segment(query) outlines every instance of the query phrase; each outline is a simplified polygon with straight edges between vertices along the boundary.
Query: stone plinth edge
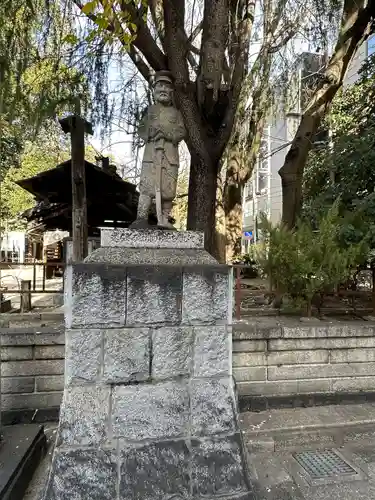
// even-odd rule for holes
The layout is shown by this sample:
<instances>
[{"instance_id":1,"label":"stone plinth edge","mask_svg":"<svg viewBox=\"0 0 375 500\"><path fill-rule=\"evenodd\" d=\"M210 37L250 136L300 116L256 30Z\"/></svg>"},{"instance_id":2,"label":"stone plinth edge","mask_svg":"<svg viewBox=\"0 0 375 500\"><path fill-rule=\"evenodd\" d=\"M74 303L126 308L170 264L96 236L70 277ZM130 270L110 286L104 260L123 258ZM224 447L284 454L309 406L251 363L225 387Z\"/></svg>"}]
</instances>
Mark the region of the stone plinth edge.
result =
<instances>
[{"instance_id":1,"label":"stone plinth edge","mask_svg":"<svg viewBox=\"0 0 375 500\"><path fill-rule=\"evenodd\" d=\"M202 232L188 231L150 230L127 229L121 228L103 228L101 231L101 247L116 247L139 248L159 248L182 249L204 249L204 235Z\"/></svg>"}]
</instances>

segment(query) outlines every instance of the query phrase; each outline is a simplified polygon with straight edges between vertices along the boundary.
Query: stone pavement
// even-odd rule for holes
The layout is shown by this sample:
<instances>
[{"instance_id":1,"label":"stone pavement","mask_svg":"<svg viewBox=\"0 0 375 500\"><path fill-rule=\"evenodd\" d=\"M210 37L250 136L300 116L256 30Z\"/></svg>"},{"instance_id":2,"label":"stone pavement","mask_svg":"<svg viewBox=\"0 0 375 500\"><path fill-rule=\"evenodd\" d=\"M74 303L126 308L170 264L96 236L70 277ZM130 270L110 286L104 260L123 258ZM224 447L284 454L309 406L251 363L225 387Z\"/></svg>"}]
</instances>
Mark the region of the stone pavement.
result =
<instances>
[{"instance_id":1,"label":"stone pavement","mask_svg":"<svg viewBox=\"0 0 375 500\"><path fill-rule=\"evenodd\" d=\"M367 404L333 406L277 410L255 413L242 414L242 424L249 451L249 467L251 476L257 490L258 500L347 500L352 499L375 500L375 404ZM344 459L353 470L349 472L319 479L307 473L306 469L298 463L296 454L302 451L321 452L327 450L337 450L339 457Z\"/></svg>"},{"instance_id":2,"label":"stone pavement","mask_svg":"<svg viewBox=\"0 0 375 500\"><path fill-rule=\"evenodd\" d=\"M362 446L346 445L337 451L357 469L357 478L341 476L336 478L336 482L325 480L320 484L311 484L307 475L302 473L291 451L277 452L266 452L254 454L249 461L250 470L257 492L258 500L351 500L355 499L362 500L375 500L375 452L374 445Z\"/></svg>"},{"instance_id":3,"label":"stone pavement","mask_svg":"<svg viewBox=\"0 0 375 500\"><path fill-rule=\"evenodd\" d=\"M249 452L249 470L257 492L258 500L375 500L375 403L274 410L256 413L241 413L242 427ZM355 474L343 475L318 481L312 479L299 465L293 455L301 451L310 450L326 450L335 448L340 454L354 469ZM47 479L56 429L56 423L46 424L46 432L49 438L50 447L47 456L38 469L23 500L40 500L42 491Z\"/></svg>"}]
</instances>

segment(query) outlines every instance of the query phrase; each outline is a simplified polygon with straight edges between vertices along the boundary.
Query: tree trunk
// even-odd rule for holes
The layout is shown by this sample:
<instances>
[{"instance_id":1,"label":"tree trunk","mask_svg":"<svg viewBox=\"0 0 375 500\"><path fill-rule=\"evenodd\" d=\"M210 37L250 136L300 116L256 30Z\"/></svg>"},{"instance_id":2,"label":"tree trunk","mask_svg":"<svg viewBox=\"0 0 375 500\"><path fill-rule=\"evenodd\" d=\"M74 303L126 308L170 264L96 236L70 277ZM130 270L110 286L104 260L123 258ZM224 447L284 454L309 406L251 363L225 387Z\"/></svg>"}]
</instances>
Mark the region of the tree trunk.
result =
<instances>
[{"instance_id":1,"label":"tree trunk","mask_svg":"<svg viewBox=\"0 0 375 500\"><path fill-rule=\"evenodd\" d=\"M213 163L207 164L198 155L191 151L191 159L189 185L188 206L187 229L203 231L205 236L205 249L215 257L217 257L217 251L215 241L215 208L217 184L217 180L218 164Z\"/></svg>"},{"instance_id":2,"label":"tree trunk","mask_svg":"<svg viewBox=\"0 0 375 500\"><path fill-rule=\"evenodd\" d=\"M226 233L226 258L228 262L231 262L235 256L241 254L241 245L243 221L242 214L242 189L241 185L237 183L226 185L225 202Z\"/></svg>"},{"instance_id":3,"label":"tree trunk","mask_svg":"<svg viewBox=\"0 0 375 500\"><path fill-rule=\"evenodd\" d=\"M286 156L284 164L279 171L282 181L282 221L288 227L293 229L302 207L302 185L304 169L309 152L312 146L314 137L336 94L342 84L350 64L362 43L367 39L370 33L374 14L374 1L358 0L345 0L342 17L339 38L332 56L317 88L311 98L304 113L300 124L290 149Z\"/></svg>"},{"instance_id":4,"label":"tree trunk","mask_svg":"<svg viewBox=\"0 0 375 500\"><path fill-rule=\"evenodd\" d=\"M218 183L216 205L215 225L216 239L216 246L217 258L220 263L226 263L226 225L224 205L225 171L222 170L218 177Z\"/></svg>"}]
</instances>

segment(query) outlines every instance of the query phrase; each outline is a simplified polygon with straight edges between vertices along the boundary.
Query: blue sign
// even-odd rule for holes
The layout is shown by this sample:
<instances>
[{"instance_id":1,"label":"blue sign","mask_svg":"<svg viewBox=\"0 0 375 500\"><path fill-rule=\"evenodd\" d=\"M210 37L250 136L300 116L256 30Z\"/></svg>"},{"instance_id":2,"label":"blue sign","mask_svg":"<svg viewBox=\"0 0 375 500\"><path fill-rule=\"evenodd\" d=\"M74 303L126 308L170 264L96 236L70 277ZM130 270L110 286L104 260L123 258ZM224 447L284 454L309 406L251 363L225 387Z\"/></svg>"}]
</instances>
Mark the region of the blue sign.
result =
<instances>
[{"instance_id":1,"label":"blue sign","mask_svg":"<svg viewBox=\"0 0 375 500\"><path fill-rule=\"evenodd\" d=\"M245 231L244 234L245 238L247 238L252 239L253 237L253 232L251 231Z\"/></svg>"}]
</instances>

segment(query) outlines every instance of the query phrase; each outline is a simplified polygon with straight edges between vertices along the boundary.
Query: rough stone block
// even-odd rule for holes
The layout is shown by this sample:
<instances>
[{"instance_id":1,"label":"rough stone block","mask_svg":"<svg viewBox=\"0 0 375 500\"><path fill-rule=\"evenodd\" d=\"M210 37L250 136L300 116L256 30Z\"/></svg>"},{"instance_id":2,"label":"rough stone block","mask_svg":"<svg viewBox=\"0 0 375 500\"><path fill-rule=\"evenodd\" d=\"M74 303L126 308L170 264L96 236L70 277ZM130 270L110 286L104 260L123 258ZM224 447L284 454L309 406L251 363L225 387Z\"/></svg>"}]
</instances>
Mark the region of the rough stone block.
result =
<instances>
[{"instance_id":1,"label":"rough stone block","mask_svg":"<svg viewBox=\"0 0 375 500\"><path fill-rule=\"evenodd\" d=\"M51 393L9 394L3 394L1 398L1 410L22 409L39 409L55 407L59 407L61 403L62 394L59 392L49 392Z\"/></svg>"},{"instance_id":2,"label":"rough stone block","mask_svg":"<svg viewBox=\"0 0 375 500\"><path fill-rule=\"evenodd\" d=\"M116 452L98 449L72 449L68 451L56 449L54 456L53 468L51 477L44 500L111 500L117 498L116 487L118 478L117 467Z\"/></svg>"},{"instance_id":3,"label":"rough stone block","mask_svg":"<svg viewBox=\"0 0 375 500\"><path fill-rule=\"evenodd\" d=\"M375 362L375 349L357 348L359 349L337 349L331 350L330 357L330 363L342 363L365 362Z\"/></svg>"},{"instance_id":4,"label":"rough stone block","mask_svg":"<svg viewBox=\"0 0 375 500\"><path fill-rule=\"evenodd\" d=\"M65 347L60 345L56 345L52 346L36 346L35 349L35 359L64 359L65 355Z\"/></svg>"},{"instance_id":5,"label":"rough stone block","mask_svg":"<svg viewBox=\"0 0 375 500\"><path fill-rule=\"evenodd\" d=\"M267 349L267 345L266 341L260 340L234 340L232 348L233 352L265 352Z\"/></svg>"},{"instance_id":6,"label":"rough stone block","mask_svg":"<svg viewBox=\"0 0 375 500\"><path fill-rule=\"evenodd\" d=\"M375 338L367 337L365 338L327 338L305 339L286 339L270 340L268 343L268 351L293 350L303 350L326 349L364 348L368 348L375 347Z\"/></svg>"},{"instance_id":7,"label":"rough stone block","mask_svg":"<svg viewBox=\"0 0 375 500\"><path fill-rule=\"evenodd\" d=\"M85 386L65 388L63 402L60 413L59 439L63 445L84 445L86 446L99 445L105 441L108 433L110 394L111 390L110 386Z\"/></svg>"},{"instance_id":8,"label":"rough stone block","mask_svg":"<svg viewBox=\"0 0 375 500\"><path fill-rule=\"evenodd\" d=\"M208 377L218 375L228 375L230 372L230 341L228 331L226 326L202 326L194 328L195 335L194 356L193 363L194 361L193 373L195 377Z\"/></svg>"},{"instance_id":9,"label":"rough stone block","mask_svg":"<svg viewBox=\"0 0 375 500\"><path fill-rule=\"evenodd\" d=\"M267 367L241 367L239 368L233 368L233 375L236 381L236 382L251 381L262 381L267 379Z\"/></svg>"},{"instance_id":10,"label":"rough stone block","mask_svg":"<svg viewBox=\"0 0 375 500\"><path fill-rule=\"evenodd\" d=\"M367 377L353 377L345 379L346 378L338 379L333 379L331 389L332 387L332 392L350 392L371 391L375 390L375 376L369 376Z\"/></svg>"},{"instance_id":11,"label":"rough stone block","mask_svg":"<svg viewBox=\"0 0 375 500\"><path fill-rule=\"evenodd\" d=\"M127 276L127 317L126 321L128 326L145 325L175 325L180 323L181 315L182 278L180 268L169 266L129 266Z\"/></svg>"},{"instance_id":12,"label":"rough stone block","mask_svg":"<svg viewBox=\"0 0 375 500\"><path fill-rule=\"evenodd\" d=\"M152 378L159 379L186 375L190 375L192 370L193 344L193 329L190 327L163 327L153 330L152 339Z\"/></svg>"},{"instance_id":13,"label":"rough stone block","mask_svg":"<svg viewBox=\"0 0 375 500\"><path fill-rule=\"evenodd\" d=\"M236 386L239 396L270 396L289 395L331 392L331 379L316 379L314 380L300 380L272 382L267 381L265 382L238 382Z\"/></svg>"},{"instance_id":14,"label":"rough stone block","mask_svg":"<svg viewBox=\"0 0 375 500\"><path fill-rule=\"evenodd\" d=\"M267 365L267 359L265 353L233 353L232 360L233 367L247 367Z\"/></svg>"},{"instance_id":15,"label":"rough stone block","mask_svg":"<svg viewBox=\"0 0 375 500\"><path fill-rule=\"evenodd\" d=\"M310 351L302 350L300 351L288 351L272 352L268 353L267 360L267 365L275 365L308 364L320 364L329 362L329 354L330 354L328 350L316 350Z\"/></svg>"},{"instance_id":16,"label":"rough stone block","mask_svg":"<svg viewBox=\"0 0 375 500\"><path fill-rule=\"evenodd\" d=\"M24 393L30 393L34 392L35 388L35 379L32 377L12 377L6 378L2 377L1 382L1 394Z\"/></svg>"},{"instance_id":17,"label":"rough stone block","mask_svg":"<svg viewBox=\"0 0 375 500\"><path fill-rule=\"evenodd\" d=\"M234 432L237 428L235 401L233 382L231 377L219 379L195 379L191 380L191 432L193 436L204 436L222 433Z\"/></svg>"},{"instance_id":18,"label":"rough stone block","mask_svg":"<svg viewBox=\"0 0 375 500\"><path fill-rule=\"evenodd\" d=\"M190 231L177 232L173 231L166 232L166 231L161 232L156 230L142 230L118 228L103 228L101 231L101 247L111 247L142 248L147 248L194 249L204 249L204 235L202 232Z\"/></svg>"},{"instance_id":19,"label":"rough stone block","mask_svg":"<svg viewBox=\"0 0 375 500\"><path fill-rule=\"evenodd\" d=\"M36 384L35 382L36 391L39 392L62 391L64 388L64 375L57 375L55 376L44 376L36 377Z\"/></svg>"},{"instance_id":20,"label":"rough stone block","mask_svg":"<svg viewBox=\"0 0 375 500\"><path fill-rule=\"evenodd\" d=\"M229 269L225 266L207 266L207 268L185 268L183 272L182 324L214 324L218 322L224 323L228 316L229 290Z\"/></svg>"},{"instance_id":21,"label":"rough stone block","mask_svg":"<svg viewBox=\"0 0 375 500\"><path fill-rule=\"evenodd\" d=\"M66 332L66 366L65 375L67 384L87 382L96 382L99 376L101 358L102 330L72 330Z\"/></svg>"},{"instance_id":22,"label":"rough stone block","mask_svg":"<svg viewBox=\"0 0 375 500\"><path fill-rule=\"evenodd\" d=\"M67 328L96 327L114 327L123 326L125 322L126 280L126 268L123 266L89 263L80 263L68 267L66 271L66 288L67 292L65 304L66 310L66 314L65 319Z\"/></svg>"},{"instance_id":23,"label":"rough stone block","mask_svg":"<svg viewBox=\"0 0 375 500\"><path fill-rule=\"evenodd\" d=\"M23 347L15 346L13 347L1 347L1 361L8 361L25 360L29 360L33 359L33 350L31 346L25 346Z\"/></svg>"},{"instance_id":24,"label":"rough stone block","mask_svg":"<svg viewBox=\"0 0 375 500\"><path fill-rule=\"evenodd\" d=\"M1 333L0 339L2 346L32 346L35 342L35 337L34 333L11 333L8 329L4 329Z\"/></svg>"},{"instance_id":25,"label":"rough stone block","mask_svg":"<svg viewBox=\"0 0 375 500\"><path fill-rule=\"evenodd\" d=\"M375 363L348 363L346 364L307 365L296 365L292 366L270 367L268 369L268 380L292 380L307 379L330 378L357 376L371 376L375 371Z\"/></svg>"},{"instance_id":26,"label":"rough stone block","mask_svg":"<svg viewBox=\"0 0 375 500\"><path fill-rule=\"evenodd\" d=\"M239 323L234 325L233 334L233 340L260 340L277 339L282 337L282 330L281 326L277 324L275 320L268 320L265 322L260 323L255 320L250 323Z\"/></svg>"},{"instance_id":27,"label":"rough stone block","mask_svg":"<svg viewBox=\"0 0 375 500\"><path fill-rule=\"evenodd\" d=\"M241 449L242 441L239 433L232 436L212 438L200 441L198 440L192 440L192 478L193 496L199 498L220 498L226 496L230 496L234 498L248 491L248 487L244 464L242 460L242 454Z\"/></svg>"},{"instance_id":28,"label":"rough stone block","mask_svg":"<svg viewBox=\"0 0 375 500\"><path fill-rule=\"evenodd\" d=\"M112 383L138 381L142 381L148 379L150 375L150 334L148 328L125 328L123 329L112 329L104 331L104 365L103 376L105 382Z\"/></svg>"},{"instance_id":29,"label":"rough stone block","mask_svg":"<svg viewBox=\"0 0 375 500\"><path fill-rule=\"evenodd\" d=\"M188 448L184 441L166 441L153 444L140 445L137 447L125 449L122 453L122 459L120 477L120 498L125 500L163 500L169 498L179 498L183 499L190 498L189 453Z\"/></svg>"},{"instance_id":30,"label":"rough stone block","mask_svg":"<svg viewBox=\"0 0 375 500\"><path fill-rule=\"evenodd\" d=\"M311 326L301 327L297 326L291 327L283 327L283 338L322 338L359 337L375 337L375 329L374 325L369 325L357 323L355 325L347 324L336 324L316 326Z\"/></svg>"},{"instance_id":31,"label":"rough stone block","mask_svg":"<svg viewBox=\"0 0 375 500\"><path fill-rule=\"evenodd\" d=\"M57 329L46 332L37 332L35 335L35 344L40 346L41 345L65 345L65 331L64 327Z\"/></svg>"},{"instance_id":32,"label":"rough stone block","mask_svg":"<svg viewBox=\"0 0 375 500\"><path fill-rule=\"evenodd\" d=\"M135 441L168 437L178 437L186 434L189 418L189 397L186 383L166 382L157 384L143 384L135 386L117 386L113 388L112 402L113 430L113 436Z\"/></svg>"},{"instance_id":33,"label":"rough stone block","mask_svg":"<svg viewBox=\"0 0 375 500\"><path fill-rule=\"evenodd\" d=\"M60 374L64 373L64 360L41 360L37 361L17 361L3 362L1 367L2 377L17 376L24 376L45 375L49 375Z\"/></svg>"}]
</instances>

